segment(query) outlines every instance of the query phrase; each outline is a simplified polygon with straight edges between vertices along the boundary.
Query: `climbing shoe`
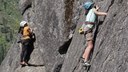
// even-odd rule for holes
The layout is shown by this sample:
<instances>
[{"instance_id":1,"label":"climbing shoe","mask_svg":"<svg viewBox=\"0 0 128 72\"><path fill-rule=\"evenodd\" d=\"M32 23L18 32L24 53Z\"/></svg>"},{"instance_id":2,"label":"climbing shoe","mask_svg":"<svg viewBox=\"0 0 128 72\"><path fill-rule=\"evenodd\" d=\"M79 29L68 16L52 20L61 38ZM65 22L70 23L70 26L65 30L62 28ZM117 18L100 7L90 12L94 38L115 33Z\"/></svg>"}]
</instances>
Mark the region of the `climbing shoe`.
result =
<instances>
[{"instance_id":1,"label":"climbing shoe","mask_svg":"<svg viewBox=\"0 0 128 72\"><path fill-rule=\"evenodd\" d=\"M84 32L83 28L80 28L79 30L79 34L84 34Z\"/></svg>"},{"instance_id":2,"label":"climbing shoe","mask_svg":"<svg viewBox=\"0 0 128 72\"><path fill-rule=\"evenodd\" d=\"M87 61L86 62L85 61L83 65L86 66L91 66Z\"/></svg>"}]
</instances>

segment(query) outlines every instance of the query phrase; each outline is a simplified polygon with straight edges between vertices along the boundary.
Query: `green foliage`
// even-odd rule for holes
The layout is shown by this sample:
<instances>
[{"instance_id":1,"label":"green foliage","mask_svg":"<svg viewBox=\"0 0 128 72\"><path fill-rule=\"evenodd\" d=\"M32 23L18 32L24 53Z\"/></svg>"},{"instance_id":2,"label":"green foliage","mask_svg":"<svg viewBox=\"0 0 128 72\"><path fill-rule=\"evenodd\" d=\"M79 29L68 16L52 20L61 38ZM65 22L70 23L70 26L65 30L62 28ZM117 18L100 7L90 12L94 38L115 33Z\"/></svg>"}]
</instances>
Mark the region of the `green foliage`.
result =
<instances>
[{"instance_id":1,"label":"green foliage","mask_svg":"<svg viewBox=\"0 0 128 72\"><path fill-rule=\"evenodd\" d=\"M6 54L7 50L7 48L6 50L7 46L5 38L2 36L0 36L0 63L2 61Z\"/></svg>"},{"instance_id":2,"label":"green foliage","mask_svg":"<svg viewBox=\"0 0 128 72\"><path fill-rule=\"evenodd\" d=\"M18 9L18 1L20 0L0 0L0 64L1 62L4 58L5 57L8 50L12 42L16 39L17 35L16 35L18 31L19 26L19 22L21 19L21 15Z\"/></svg>"}]
</instances>

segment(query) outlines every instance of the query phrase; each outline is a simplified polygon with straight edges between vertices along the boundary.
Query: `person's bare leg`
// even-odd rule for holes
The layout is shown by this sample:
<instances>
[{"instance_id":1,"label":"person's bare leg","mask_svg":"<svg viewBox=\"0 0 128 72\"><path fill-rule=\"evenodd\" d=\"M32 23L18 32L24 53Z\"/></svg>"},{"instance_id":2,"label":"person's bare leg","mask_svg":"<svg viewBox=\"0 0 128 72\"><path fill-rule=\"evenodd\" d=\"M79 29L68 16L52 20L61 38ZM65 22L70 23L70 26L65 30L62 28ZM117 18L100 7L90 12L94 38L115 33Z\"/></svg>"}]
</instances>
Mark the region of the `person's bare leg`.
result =
<instances>
[{"instance_id":1,"label":"person's bare leg","mask_svg":"<svg viewBox=\"0 0 128 72\"><path fill-rule=\"evenodd\" d=\"M83 55L84 61L87 61L89 57L91 51L93 47L93 41L91 40L87 42L87 46L85 50Z\"/></svg>"}]
</instances>

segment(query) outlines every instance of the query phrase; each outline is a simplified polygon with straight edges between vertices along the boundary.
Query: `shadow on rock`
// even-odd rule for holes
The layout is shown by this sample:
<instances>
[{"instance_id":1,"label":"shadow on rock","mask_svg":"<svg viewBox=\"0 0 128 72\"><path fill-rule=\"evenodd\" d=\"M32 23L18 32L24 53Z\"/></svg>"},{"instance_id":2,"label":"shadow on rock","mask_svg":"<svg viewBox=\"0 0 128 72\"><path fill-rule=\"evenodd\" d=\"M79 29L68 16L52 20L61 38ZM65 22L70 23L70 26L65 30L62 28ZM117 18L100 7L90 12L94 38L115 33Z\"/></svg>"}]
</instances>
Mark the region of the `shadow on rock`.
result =
<instances>
[{"instance_id":1,"label":"shadow on rock","mask_svg":"<svg viewBox=\"0 0 128 72\"><path fill-rule=\"evenodd\" d=\"M43 65L45 64L39 64L41 65L35 64L28 63L28 66L39 67L45 66Z\"/></svg>"},{"instance_id":2,"label":"shadow on rock","mask_svg":"<svg viewBox=\"0 0 128 72\"><path fill-rule=\"evenodd\" d=\"M59 49L58 52L61 54L66 54L70 44L72 40L73 39L70 39L62 45Z\"/></svg>"}]
</instances>

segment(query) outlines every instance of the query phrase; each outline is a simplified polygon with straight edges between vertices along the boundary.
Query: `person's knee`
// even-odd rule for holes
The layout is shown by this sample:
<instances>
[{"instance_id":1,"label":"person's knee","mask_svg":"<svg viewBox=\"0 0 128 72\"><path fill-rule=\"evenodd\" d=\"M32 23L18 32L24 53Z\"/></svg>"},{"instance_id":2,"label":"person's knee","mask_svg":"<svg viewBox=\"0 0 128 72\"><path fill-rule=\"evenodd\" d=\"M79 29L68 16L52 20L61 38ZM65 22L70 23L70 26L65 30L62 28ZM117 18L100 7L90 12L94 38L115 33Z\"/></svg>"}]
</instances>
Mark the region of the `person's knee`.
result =
<instances>
[{"instance_id":1,"label":"person's knee","mask_svg":"<svg viewBox=\"0 0 128 72\"><path fill-rule=\"evenodd\" d=\"M88 47L92 49L93 47L93 42L91 41L88 42Z\"/></svg>"},{"instance_id":2,"label":"person's knee","mask_svg":"<svg viewBox=\"0 0 128 72\"><path fill-rule=\"evenodd\" d=\"M92 43L91 45L90 43L88 46L89 49L92 49L93 47Z\"/></svg>"}]
</instances>

